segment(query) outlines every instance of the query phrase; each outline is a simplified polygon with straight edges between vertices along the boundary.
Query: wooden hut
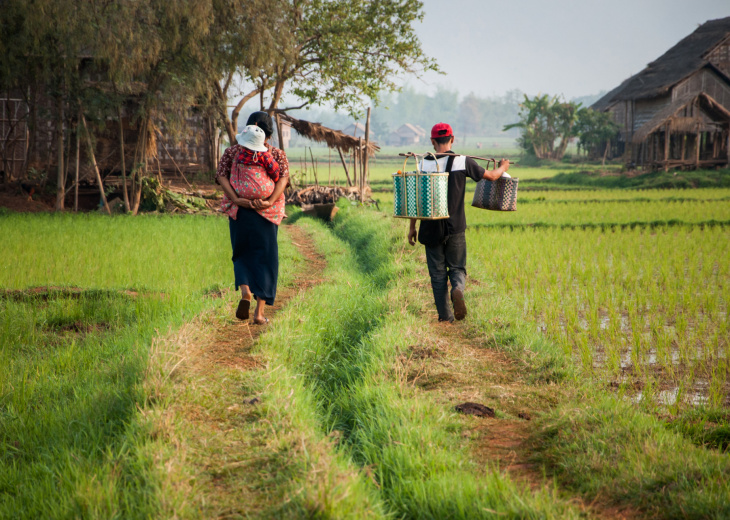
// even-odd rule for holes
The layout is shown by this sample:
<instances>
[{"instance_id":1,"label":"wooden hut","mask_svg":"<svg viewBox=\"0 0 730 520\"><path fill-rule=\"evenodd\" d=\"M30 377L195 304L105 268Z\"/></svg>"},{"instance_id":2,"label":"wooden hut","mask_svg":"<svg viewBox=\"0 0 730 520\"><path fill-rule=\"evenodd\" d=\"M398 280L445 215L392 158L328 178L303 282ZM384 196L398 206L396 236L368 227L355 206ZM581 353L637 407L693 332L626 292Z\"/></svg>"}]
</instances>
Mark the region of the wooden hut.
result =
<instances>
[{"instance_id":1,"label":"wooden hut","mask_svg":"<svg viewBox=\"0 0 730 520\"><path fill-rule=\"evenodd\" d=\"M349 125L342 130L342 132L348 135L355 137L363 137L364 139L365 133L365 127L362 123L358 122L354 122Z\"/></svg>"},{"instance_id":2,"label":"wooden hut","mask_svg":"<svg viewBox=\"0 0 730 520\"><path fill-rule=\"evenodd\" d=\"M730 162L730 17L706 22L639 73L629 78L594 104L593 109L610 113L621 130L611 149L612 157L623 156L626 161L649 168L694 168L724 166Z\"/></svg>"},{"instance_id":3,"label":"wooden hut","mask_svg":"<svg viewBox=\"0 0 730 520\"><path fill-rule=\"evenodd\" d=\"M424 129L417 125L408 123L407 122L391 133L388 139L389 144L395 146L407 146L417 144L428 134Z\"/></svg>"},{"instance_id":4,"label":"wooden hut","mask_svg":"<svg viewBox=\"0 0 730 520\"><path fill-rule=\"evenodd\" d=\"M373 157L380 148L375 142L369 140L369 134L370 108L368 108L367 117L364 134L366 138L353 136L338 130L331 129L319 123L297 119L285 113L276 113L277 123L282 126L288 125L301 135L316 142L325 143L329 147L338 151L347 179L348 186L357 186L362 199L369 183L368 158ZM352 155L352 163L351 170L347 167L346 155Z\"/></svg>"},{"instance_id":5,"label":"wooden hut","mask_svg":"<svg viewBox=\"0 0 730 520\"><path fill-rule=\"evenodd\" d=\"M76 120L76 114L65 114L63 125L59 124L58 107L50 94L30 85L27 92L0 92L0 169L11 177L20 178L30 168L50 174L56 169L58 162L58 147L60 131L65 137L65 146L69 146L69 135L75 131L67 126L70 119ZM202 172L215 170L219 156L219 132L213 120L197 107L190 107L184 121L186 131L184 137L175 139L168 130L164 118L153 120L154 131L149 145L153 147L152 160L148 167L153 171L174 172ZM92 125L96 148L94 152L101 174L119 173L121 168L120 131L124 134L126 169L131 170L138 128L134 117L139 98L145 86L141 82L127 86L120 122L113 118ZM81 56L81 71L86 82L101 93L118 95L110 81L98 70L91 56ZM80 153L79 166L81 177L93 178L93 168L83 146ZM70 148L65 155L65 169L73 171L75 167L75 158Z\"/></svg>"}]
</instances>

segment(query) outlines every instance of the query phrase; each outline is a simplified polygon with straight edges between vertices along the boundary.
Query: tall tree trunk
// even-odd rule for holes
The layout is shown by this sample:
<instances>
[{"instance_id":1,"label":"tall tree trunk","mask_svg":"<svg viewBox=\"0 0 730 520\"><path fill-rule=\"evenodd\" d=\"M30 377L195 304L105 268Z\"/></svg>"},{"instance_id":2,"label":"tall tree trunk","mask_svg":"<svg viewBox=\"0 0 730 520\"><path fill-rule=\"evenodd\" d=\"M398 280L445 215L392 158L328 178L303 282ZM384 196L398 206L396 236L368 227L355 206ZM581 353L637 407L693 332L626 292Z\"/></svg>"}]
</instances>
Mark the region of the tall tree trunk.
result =
<instances>
[{"instance_id":1,"label":"tall tree trunk","mask_svg":"<svg viewBox=\"0 0 730 520\"><path fill-rule=\"evenodd\" d=\"M122 186L125 211L130 213L130 205L127 184L126 168L123 123L121 106L119 106L118 110L120 150L121 160L121 170L123 182Z\"/></svg>"},{"instance_id":2,"label":"tall tree trunk","mask_svg":"<svg viewBox=\"0 0 730 520\"><path fill-rule=\"evenodd\" d=\"M97 182L99 187L101 198L107 212L111 217L111 210L108 204L104 190L103 182L96 162L94 150L87 124L84 116L81 113L81 119L84 129L86 136L89 153L96 174Z\"/></svg>"},{"instance_id":3,"label":"tall tree trunk","mask_svg":"<svg viewBox=\"0 0 730 520\"><path fill-rule=\"evenodd\" d=\"M274 91L270 105L268 111L271 115L278 107L279 102L280 102L283 91L285 84L285 80L280 80L275 83Z\"/></svg>"},{"instance_id":4,"label":"tall tree trunk","mask_svg":"<svg viewBox=\"0 0 730 520\"><path fill-rule=\"evenodd\" d=\"M369 143L370 125L371 107L367 107L367 112L365 130L365 149L363 157L364 169L364 176L365 184L369 184L369 172L368 168L369 156Z\"/></svg>"},{"instance_id":5,"label":"tall tree trunk","mask_svg":"<svg viewBox=\"0 0 730 520\"><path fill-rule=\"evenodd\" d=\"M80 157L80 133L77 120L76 131L76 144L75 167L74 197L74 212L78 212L78 191L79 177L80 163L79 165Z\"/></svg>"},{"instance_id":6,"label":"tall tree trunk","mask_svg":"<svg viewBox=\"0 0 730 520\"><path fill-rule=\"evenodd\" d=\"M55 211L60 211L64 209L65 189L64 145L64 131L63 127L64 123L63 100L60 96L57 101L57 163L57 191L55 207Z\"/></svg>"},{"instance_id":7,"label":"tall tree trunk","mask_svg":"<svg viewBox=\"0 0 730 520\"><path fill-rule=\"evenodd\" d=\"M135 166L133 176L131 211L133 215L137 215L141 201L142 185L142 178L146 177L147 167L147 143L149 127L149 115L141 123L135 150Z\"/></svg>"}]
</instances>

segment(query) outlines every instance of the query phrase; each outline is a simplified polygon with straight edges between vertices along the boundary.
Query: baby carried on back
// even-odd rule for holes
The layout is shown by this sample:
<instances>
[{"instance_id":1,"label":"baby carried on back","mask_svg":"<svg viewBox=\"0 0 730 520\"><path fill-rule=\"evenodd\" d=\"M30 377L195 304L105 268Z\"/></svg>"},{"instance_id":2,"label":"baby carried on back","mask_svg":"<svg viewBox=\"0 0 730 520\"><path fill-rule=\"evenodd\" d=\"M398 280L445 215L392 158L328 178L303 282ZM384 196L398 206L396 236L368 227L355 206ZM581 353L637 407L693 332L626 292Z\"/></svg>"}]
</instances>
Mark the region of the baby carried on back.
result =
<instances>
[{"instance_id":1,"label":"baby carried on back","mask_svg":"<svg viewBox=\"0 0 730 520\"><path fill-rule=\"evenodd\" d=\"M279 178L279 165L268 151L265 142L265 135L263 130L254 124L245 127L241 133L237 135L237 140L241 148L232 166L230 180L231 185L239 197L247 199L266 199L273 193L275 185Z\"/></svg>"}]
</instances>

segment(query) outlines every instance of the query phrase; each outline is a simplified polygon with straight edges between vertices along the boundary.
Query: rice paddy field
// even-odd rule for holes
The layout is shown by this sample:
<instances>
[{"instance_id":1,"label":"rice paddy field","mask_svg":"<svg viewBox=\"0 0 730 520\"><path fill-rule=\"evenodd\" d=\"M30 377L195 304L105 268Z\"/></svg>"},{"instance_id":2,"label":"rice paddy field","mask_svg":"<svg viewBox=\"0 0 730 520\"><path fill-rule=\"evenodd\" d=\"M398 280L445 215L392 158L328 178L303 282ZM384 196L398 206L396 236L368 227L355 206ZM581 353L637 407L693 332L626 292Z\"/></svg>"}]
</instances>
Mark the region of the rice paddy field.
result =
<instances>
[{"instance_id":1,"label":"rice paddy field","mask_svg":"<svg viewBox=\"0 0 730 520\"><path fill-rule=\"evenodd\" d=\"M216 216L124 216L0 213L0 480L0 518L726 518L730 516L730 344L730 189L578 189L548 182L553 176L597 167L578 164L513 168L512 175L521 179L517 212L501 213L471 208L467 192L468 319L451 327L436 323L422 248L405 244L407 222L393 218L389 175L403 164L392 154L378 158L371 176L378 207L360 207L342 199L334 223L324 224L292 207L279 235L281 308L269 312L273 323L256 331L232 318L238 296L232 289L227 221ZM492 407L492 418L456 414L455 404L471 400Z\"/></svg>"},{"instance_id":2,"label":"rice paddy field","mask_svg":"<svg viewBox=\"0 0 730 520\"><path fill-rule=\"evenodd\" d=\"M467 184L466 205L470 274L477 279L494 279L497 290L515 300L535 327L568 352L586 377L625 396L641 406L676 411L700 404L723 408L730 406L729 331L730 271L730 188L680 190L572 189L541 189L539 184L529 182L551 176L549 171L515 167L510 174L522 179L517 212L492 212L470 207L474 183ZM386 191L374 193L384 211L392 213L392 193Z\"/></svg>"}]
</instances>

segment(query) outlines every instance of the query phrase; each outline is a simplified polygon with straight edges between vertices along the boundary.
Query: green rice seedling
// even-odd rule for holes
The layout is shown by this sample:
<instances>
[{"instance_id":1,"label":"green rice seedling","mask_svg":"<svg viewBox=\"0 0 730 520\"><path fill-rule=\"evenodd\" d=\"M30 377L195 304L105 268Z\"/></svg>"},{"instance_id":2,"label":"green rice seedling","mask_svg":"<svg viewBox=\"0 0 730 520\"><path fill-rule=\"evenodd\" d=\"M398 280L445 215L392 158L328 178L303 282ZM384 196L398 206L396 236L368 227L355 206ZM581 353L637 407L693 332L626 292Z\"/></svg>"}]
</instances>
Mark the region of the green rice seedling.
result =
<instances>
[{"instance_id":1,"label":"green rice seedling","mask_svg":"<svg viewBox=\"0 0 730 520\"><path fill-rule=\"evenodd\" d=\"M541 427L536 431L534 442L537 460L546 462L552 474L564 485L588 497L601 497L615 503L636 508L641 515L669 518L722 518L730 515L730 508L727 498L730 494L730 484L725 476L730 470L730 464L726 455L694 445L692 440L667 428L654 415L641 413L627 402L596 393L584 397L580 407L571 402L558 407L541 420Z\"/></svg>"},{"instance_id":2,"label":"green rice seedling","mask_svg":"<svg viewBox=\"0 0 730 520\"><path fill-rule=\"evenodd\" d=\"M612 231L561 229L506 230L483 228L468 230L471 262L486 262L494 279L515 276L522 280L519 298L529 301L524 307L538 324L549 318L550 309L558 308L565 324L561 330L551 328L545 332L566 351L573 351L579 364L583 364L579 343L572 339L582 330L590 331L592 349L607 348L605 360L615 371L617 355L609 350L630 343L628 362L641 374L655 357L668 379L671 365L678 362L691 366L702 363L702 357L689 352L712 352L713 331L726 330L726 318L704 321L701 317L714 309L722 306L730 277L721 258L730 252L727 229L722 228L692 229L658 228L650 232L641 229ZM609 326L601 326L601 308L606 310ZM495 248L481 248L480 243L500 245ZM690 326L688 316L696 316L698 322ZM703 258L701 262L689 261L690 256ZM705 265L723 266L708 271ZM573 313L586 319L570 319ZM622 315L629 319L624 326ZM657 333L663 327L667 334Z\"/></svg>"}]
</instances>

